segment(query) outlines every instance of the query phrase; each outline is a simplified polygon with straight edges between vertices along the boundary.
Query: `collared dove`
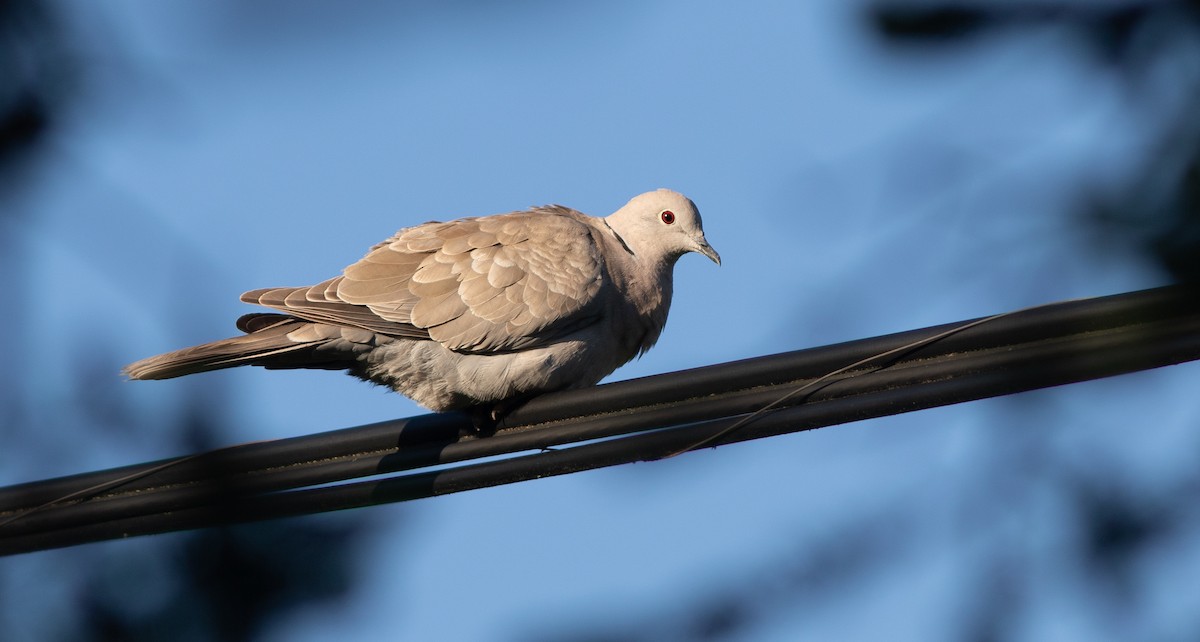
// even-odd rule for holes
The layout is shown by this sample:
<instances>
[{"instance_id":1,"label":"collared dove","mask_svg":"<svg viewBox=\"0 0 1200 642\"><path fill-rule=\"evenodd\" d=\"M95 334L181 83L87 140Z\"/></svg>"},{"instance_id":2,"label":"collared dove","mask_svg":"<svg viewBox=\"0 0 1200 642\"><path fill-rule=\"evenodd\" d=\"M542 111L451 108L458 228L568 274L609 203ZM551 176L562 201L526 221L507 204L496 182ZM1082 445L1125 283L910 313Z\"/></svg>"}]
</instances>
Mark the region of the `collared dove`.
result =
<instances>
[{"instance_id":1,"label":"collared dove","mask_svg":"<svg viewBox=\"0 0 1200 642\"><path fill-rule=\"evenodd\" d=\"M589 386L656 344L668 316L674 263L685 253L697 252L720 264L720 257L704 237L700 214L691 200L676 192L664 189L638 195L610 216L598 219L558 204L492 216L427 223L399 231L335 277L310 287L259 289L242 294L241 300L284 312L246 314L236 324L246 334L145 359L123 369L131 379L163 379L241 365L345 370L361 379L388 386L432 410L479 409L545 392Z\"/></svg>"}]
</instances>

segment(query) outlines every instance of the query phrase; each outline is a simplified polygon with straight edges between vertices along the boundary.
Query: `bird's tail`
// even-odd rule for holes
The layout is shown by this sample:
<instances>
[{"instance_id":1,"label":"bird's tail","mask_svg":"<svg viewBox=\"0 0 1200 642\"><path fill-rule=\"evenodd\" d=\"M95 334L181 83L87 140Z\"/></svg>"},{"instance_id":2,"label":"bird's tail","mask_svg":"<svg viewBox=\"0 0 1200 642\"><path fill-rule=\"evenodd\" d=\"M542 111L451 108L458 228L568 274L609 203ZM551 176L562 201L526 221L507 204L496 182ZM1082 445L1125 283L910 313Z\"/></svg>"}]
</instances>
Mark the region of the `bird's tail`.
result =
<instances>
[{"instance_id":1,"label":"bird's tail","mask_svg":"<svg viewBox=\"0 0 1200 642\"><path fill-rule=\"evenodd\" d=\"M286 315L268 314L251 314L239 319L238 326L247 334L155 356L127 365L122 372L131 379L142 380L167 379L197 373L245 365L255 365L279 368L311 367L316 368L346 368L348 364L341 362L313 362L310 357L316 349L329 340L325 337L316 337L312 340L296 337L296 330L305 330L309 323Z\"/></svg>"}]
</instances>

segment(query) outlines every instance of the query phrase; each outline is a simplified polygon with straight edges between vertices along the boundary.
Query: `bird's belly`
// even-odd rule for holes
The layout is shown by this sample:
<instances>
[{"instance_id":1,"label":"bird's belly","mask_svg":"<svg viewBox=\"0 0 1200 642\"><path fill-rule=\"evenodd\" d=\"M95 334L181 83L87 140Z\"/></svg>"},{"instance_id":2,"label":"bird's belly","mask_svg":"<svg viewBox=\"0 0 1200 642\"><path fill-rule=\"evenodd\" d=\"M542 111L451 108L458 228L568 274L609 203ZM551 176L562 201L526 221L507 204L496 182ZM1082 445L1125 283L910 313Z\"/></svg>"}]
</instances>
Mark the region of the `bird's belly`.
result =
<instances>
[{"instance_id":1,"label":"bird's belly","mask_svg":"<svg viewBox=\"0 0 1200 642\"><path fill-rule=\"evenodd\" d=\"M458 353L447 349L435 342L398 339L377 348L364 358L366 363L362 378L390 387L437 412L493 403L518 396L593 385L631 358L634 353L622 354L618 351L596 349L596 342L569 338L543 347L512 352L485 354Z\"/></svg>"}]
</instances>

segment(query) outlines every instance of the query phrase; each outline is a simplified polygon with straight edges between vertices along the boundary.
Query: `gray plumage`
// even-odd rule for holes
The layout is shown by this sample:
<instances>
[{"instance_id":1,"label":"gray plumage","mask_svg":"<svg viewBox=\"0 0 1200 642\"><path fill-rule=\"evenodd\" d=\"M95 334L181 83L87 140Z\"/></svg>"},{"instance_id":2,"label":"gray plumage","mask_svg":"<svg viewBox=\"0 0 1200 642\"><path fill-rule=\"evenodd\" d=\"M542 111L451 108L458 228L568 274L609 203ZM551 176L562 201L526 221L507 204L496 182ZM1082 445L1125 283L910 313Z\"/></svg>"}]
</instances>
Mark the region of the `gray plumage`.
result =
<instances>
[{"instance_id":1,"label":"gray plumage","mask_svg":"<svg viewBox=\"0 0 1200 642\"><path fill-rule=\"evenodd\" d=\"M589 386L654 345L668 317L675 260L687 252L698 252L720 264L720 258L705 239L699 213L690 199L668 189L640 194L607 218L595 218L558 205L493 216L429 223L401 230L334 278L310 287L261 289L245 293L240 299L283 312L246 314L236 323L244 335L153 357L126 366L125 373L132 379L162 379L240 365L346 370L359 378L388 386L436 412L482 406L548 391Z\"/></svg>"}]
</instances>

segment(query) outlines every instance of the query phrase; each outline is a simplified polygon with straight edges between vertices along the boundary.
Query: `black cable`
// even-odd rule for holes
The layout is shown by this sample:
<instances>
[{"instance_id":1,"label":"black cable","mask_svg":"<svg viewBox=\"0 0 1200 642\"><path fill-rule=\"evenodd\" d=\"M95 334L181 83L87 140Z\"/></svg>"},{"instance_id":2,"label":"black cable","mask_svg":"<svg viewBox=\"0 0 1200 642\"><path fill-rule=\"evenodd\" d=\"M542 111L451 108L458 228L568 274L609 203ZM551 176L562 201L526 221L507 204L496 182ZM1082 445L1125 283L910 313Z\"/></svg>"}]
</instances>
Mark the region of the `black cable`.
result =
<instances>
[{"instance_id":1,"label":"black cable","mask_svg":"<svg viewBox=\"0 0 1200 642\"><path fill-rule=\"evenodd\" d=\"M465 416L454 414L430 415L278 441L249 444L185 458L0 488L0 553L13 553L124 536L333 510L425 497L664 456L719 435L715 445L1112 375L1200 358L1200 299L1193 290L1172 287L1048 306L1012 313L893 357L885 369L873 364L840 375L787 402L792 408L773 411L729 434L720 434L746 415L819 376L869 356L896 349L961 325L954 324L542 396L514 412L493 437L475 437ZM293 490L343 480L598 440L566 449L340 485ZM48 501L129 476L139 476L88 500L34 510Z\"/></svg>"}]
</instances>

